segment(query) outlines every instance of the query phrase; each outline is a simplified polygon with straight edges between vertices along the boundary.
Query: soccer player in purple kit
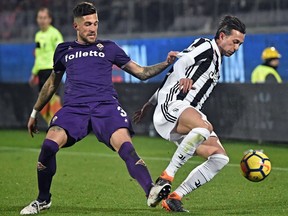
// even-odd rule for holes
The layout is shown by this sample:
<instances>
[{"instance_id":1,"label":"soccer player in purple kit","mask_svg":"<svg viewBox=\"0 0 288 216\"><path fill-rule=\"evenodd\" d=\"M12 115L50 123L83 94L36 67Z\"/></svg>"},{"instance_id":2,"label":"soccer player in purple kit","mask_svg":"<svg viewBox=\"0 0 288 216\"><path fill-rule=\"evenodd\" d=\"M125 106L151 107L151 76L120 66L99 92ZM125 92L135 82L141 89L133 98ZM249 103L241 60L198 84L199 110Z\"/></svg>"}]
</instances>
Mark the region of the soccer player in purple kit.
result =
<instances>
[{"instance_id":1,"label":"soccer player in purple kit","mask_svg":"<svg viewBox=\"0 0 288 216\"><path fill-rule=\"evenodd\" d=\"M143 189L147 197L154 184L148 170L143 161L137 154L132 144L131 136L133 135L133 129L125 111L121 107L117 99L117 94L113 86L112 79L112 66L114 64L138 78L144 80L159 74L174 62L177 52L170 51L165 62L149 66L143 67L132 61L123 50L112 41L104 40L97 40L98 18L96 8L92 3L83 2L76 5L73 11L74 19L74 27L77 32L77 40L73 42L65 42L58 45L54 55L54 66L52 74L44 85L35 104L27 125L28 130L32 137L34 133L37 133L37 115L49 100L55 92L66 70L67 78L65 85L64 100L64 106L55 115L52 120L41 148L37 166L38 187L39 193L37 199L21 210L20 215L36 214L43 210L50 208L51 204L51 196L50 189L53 177L56 171L56 154L60 148L71 146L85 137L91 131L95 134L99 141L104 143L113 150L116 151L126 164L128 171L132 178L136 179ZM159 190L161 196L167 195L163 191ZM155 202L164 197L155 197ZM164 187L163 190L169 189Z\"/></svg>"}]
</instances>

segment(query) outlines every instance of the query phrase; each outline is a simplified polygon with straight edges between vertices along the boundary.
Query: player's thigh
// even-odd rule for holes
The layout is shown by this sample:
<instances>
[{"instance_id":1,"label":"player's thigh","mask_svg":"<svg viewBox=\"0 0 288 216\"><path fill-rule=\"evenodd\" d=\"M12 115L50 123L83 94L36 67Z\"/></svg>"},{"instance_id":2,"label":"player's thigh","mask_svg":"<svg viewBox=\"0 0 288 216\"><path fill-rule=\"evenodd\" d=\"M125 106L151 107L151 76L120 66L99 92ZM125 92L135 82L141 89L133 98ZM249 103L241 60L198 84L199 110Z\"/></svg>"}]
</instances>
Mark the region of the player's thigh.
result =
<instances>
[{"instance_id":1,"label":"player's thigh","mask_svg":"<svg viewBox=\"0 0 288 216\"><path fill-rule=\"evenodd\" d=\"M190 105L184 105L178 101L177 102L173 102L168 106L165 104L158 104L155 109L153 116L153 120L154 126L158 134L165 139L173 141L178 139L182 136L173 131L177 123L179 116L184 109Z\"/></svg>"},{"instance_id":2,"label":"player's thigh","mask_svg":"<svg viewBox=\"0 0 288 216\"><path fill-rule=\"evenodd\" d=\"M74 144L84 138L90 131L89 123L90 121L90 110L89 106L85 105L76 105L74 106L65 106L60 109L54 116L51 121L48 132L46 138L51 139L58 143L62 147L68 147Z\"/></svg>"},{"instance_id":3,"label":"player's thigh","mask_svg":"<svg viewBox=\"0 0 288 216\"><path fill-rule=\"evenodd\" d=\"M92 129L99 141L105 144L110 148L117 151L122 143L127 142L131 142L131 136L134 134L131 122L129 118L126 113L118 102L117 100L104 102L95 107L92 114L91 121Z\"/></svg>"},{"instance_id":4,"label":"player's thigh","mask_svg":"<svg viewBox=\"0 0 288 216\"><path fill-rule=\"evenodd\" d=\"M118 152L123 143L128 142L132 143L132 140L129 132L127 128L121 128L119 129L118 129L112 134L110 139L110 143L114 149Z\"/></svg>"},{"instance_id":5,"label":"player's thigh","mask_svg":"<svg viewBox=\"0 0 288 216\"><path fill-rule=\"evenodd\" d=\"M210 122L209 122L204 114L197 110L192 107L189 107L184 110L179 117L178 120L175 130L177 133L182 134L186 134L190 132L193 128L197 128L199 127L208 129L211 133L213 130L213 128Z\"/></svg>"},{"instance_id":6,"label":"player's thigh","mask_svg":"<svg viewBox=\"0 0 288 216\"><path fill-rule=\"evenodd\" d=\"M219 139L217 136L211 136L200 145L199 146L196 150L196 155L200 156L207 159L210 156L214 154L222 154L227 155L226 152Z\"/></svg>"}]
</instances>

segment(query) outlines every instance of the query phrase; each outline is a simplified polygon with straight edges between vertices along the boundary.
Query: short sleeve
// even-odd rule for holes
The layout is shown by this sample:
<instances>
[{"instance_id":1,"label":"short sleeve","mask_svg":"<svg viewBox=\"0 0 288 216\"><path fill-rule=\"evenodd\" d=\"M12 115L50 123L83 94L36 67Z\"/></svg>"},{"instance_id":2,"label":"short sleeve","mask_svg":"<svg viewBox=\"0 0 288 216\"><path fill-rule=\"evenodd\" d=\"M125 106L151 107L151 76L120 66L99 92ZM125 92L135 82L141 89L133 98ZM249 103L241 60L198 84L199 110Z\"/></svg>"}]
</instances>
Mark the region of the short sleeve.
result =
<instances>
[{"instance_id":1,"label":"short sleeve","mask_svg":"<svg viewBox=\"0 0 288 216\"><path fill-rule=\"evenodd\" d=\"M53 68L55 72L60 71L65 71L66 69L66 68L62 61L64 54L64 50L65 50L62 45L63 44L59 44L56 49L54 53L53 64Z\"/></svg>"},{"instance_id":2,"label":"short sleeve","mask_svg":"<svg viewBox=\"0 0 288 216\"><path fill-rule=\"evenodd\" d=\"M116 44L114 44L115 55L114 64L118 66L119 68L123 68L123 66L125 66L130 60L131 62L131 58L127 55L123 49Z\"/></svg>"}]
</instances>

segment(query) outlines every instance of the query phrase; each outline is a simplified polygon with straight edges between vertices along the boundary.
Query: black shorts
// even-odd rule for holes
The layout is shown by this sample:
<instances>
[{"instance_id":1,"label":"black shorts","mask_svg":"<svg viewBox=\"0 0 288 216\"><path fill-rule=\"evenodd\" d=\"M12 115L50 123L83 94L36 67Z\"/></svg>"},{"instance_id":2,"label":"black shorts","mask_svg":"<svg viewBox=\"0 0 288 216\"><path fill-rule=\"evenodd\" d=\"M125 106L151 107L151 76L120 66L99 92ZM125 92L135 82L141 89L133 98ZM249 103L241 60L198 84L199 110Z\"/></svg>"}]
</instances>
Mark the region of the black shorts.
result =
<instances>
[{"instance_id":1,"label":"black shorts","mask_svg":"<svg viewBox=\"0 0 288 216\"><path fill-rule=\"evenodd\" d=\"M52 69L47 69L43 70L39 70L38 74L39 82L38 86L39 90L39 92L40 92L44 84L51 74L52 73Z\"/></svg>"}]
</instances>

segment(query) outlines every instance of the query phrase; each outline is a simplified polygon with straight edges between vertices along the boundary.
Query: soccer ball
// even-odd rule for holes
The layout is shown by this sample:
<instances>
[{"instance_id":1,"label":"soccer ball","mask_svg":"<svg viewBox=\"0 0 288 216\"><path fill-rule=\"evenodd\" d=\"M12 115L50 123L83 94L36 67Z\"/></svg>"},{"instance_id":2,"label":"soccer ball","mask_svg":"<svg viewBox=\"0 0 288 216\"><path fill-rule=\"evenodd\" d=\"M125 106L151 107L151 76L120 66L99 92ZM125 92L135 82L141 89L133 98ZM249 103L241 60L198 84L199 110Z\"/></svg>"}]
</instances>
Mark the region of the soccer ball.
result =
<instances>
[{"instance_id":1,"label":"soccer ball","mask_svg":"<svg viewBox=\"0 0 288 216\"><path fill-rule=\"evenodd\" d=\"M241 170L244 177L253 182L258 182L263 180L270 174L271 168L271 163L268 157L263 152L259 151L252 150L245 154L240 163Z\"/></svg>"}]
</instances>

